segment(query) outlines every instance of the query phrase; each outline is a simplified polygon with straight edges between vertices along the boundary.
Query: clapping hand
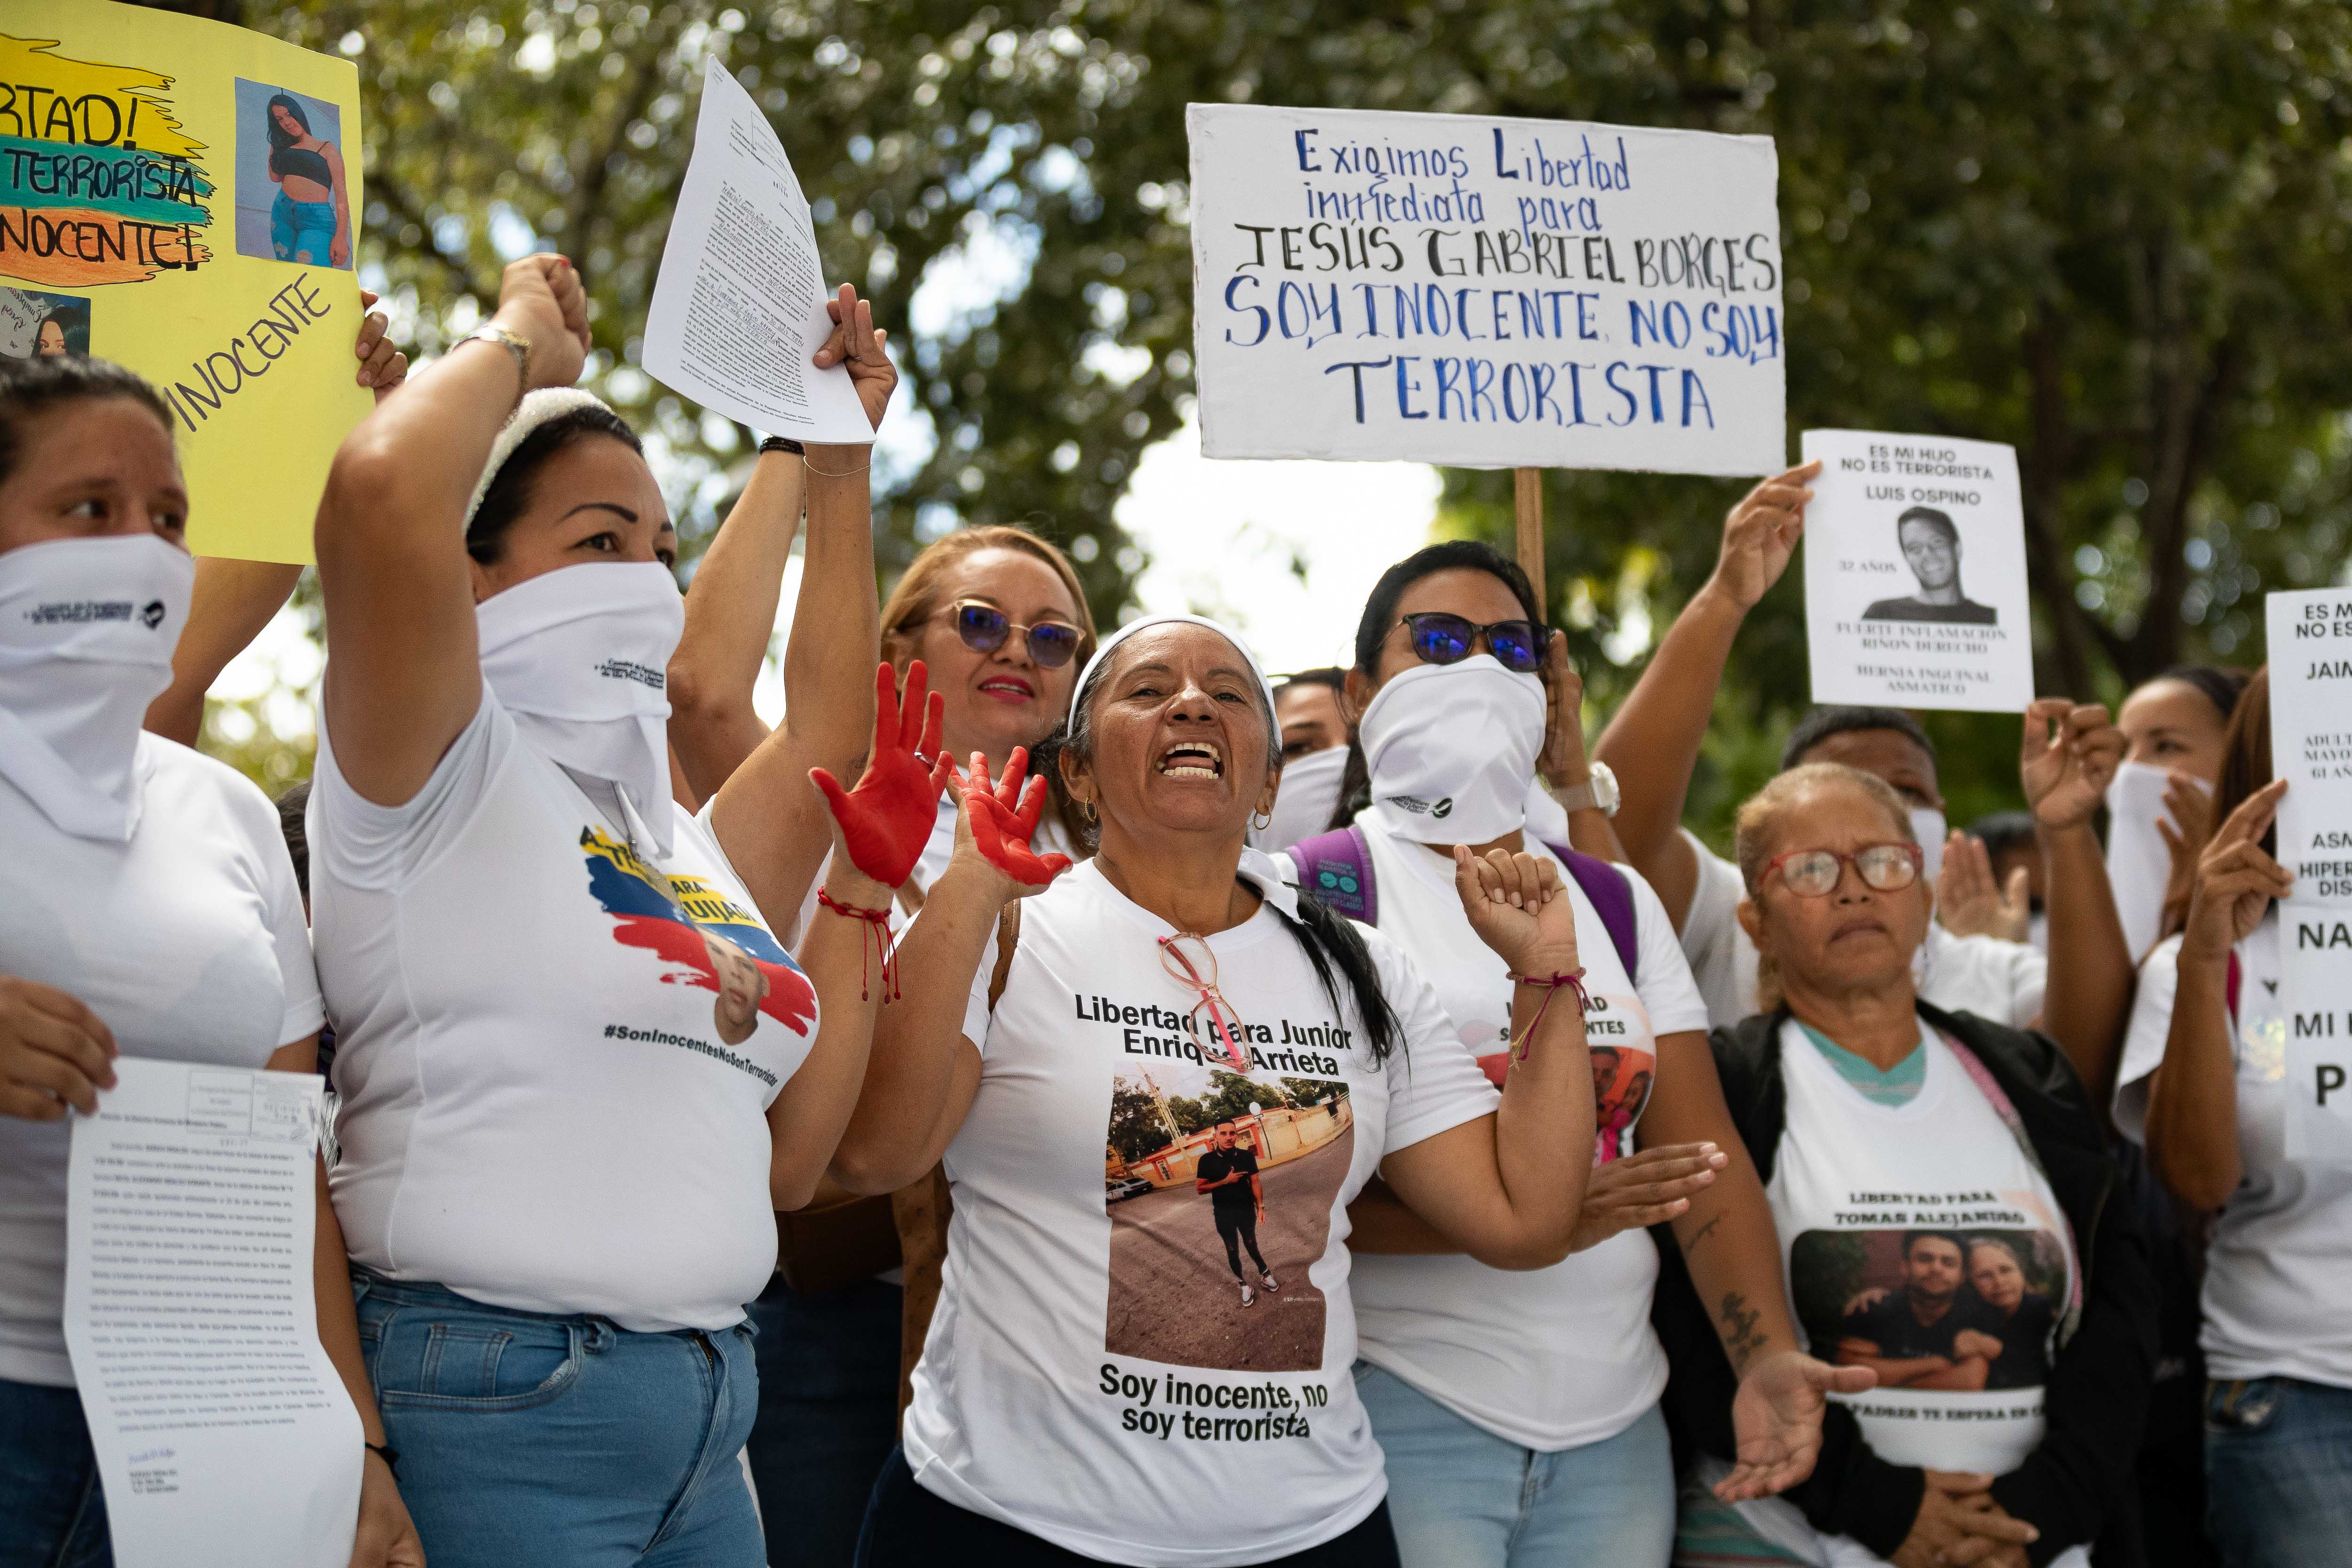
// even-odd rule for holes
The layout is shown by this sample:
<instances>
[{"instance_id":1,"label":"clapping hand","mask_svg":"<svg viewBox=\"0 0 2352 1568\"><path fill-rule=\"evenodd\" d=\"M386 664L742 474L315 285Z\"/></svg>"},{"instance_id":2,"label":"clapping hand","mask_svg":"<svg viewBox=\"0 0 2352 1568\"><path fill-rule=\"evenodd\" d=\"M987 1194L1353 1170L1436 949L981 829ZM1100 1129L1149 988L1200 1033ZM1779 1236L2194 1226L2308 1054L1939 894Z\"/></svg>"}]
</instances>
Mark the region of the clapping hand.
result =
<instances>
[{"instance_id":1,"label":"clapping hand","mask_svg":"<svg viewBox=\"0 0 2352 1568\"><path fill-rule=\"evenodd\" d=\"M1047 798L1047 783L1042 775L1024 781L1028 761L1026 748L1015 747L1008 759L1002 780L992 787L985 754L972 752L969 778L959 781L966 824L975 853L1016 885L1014 897L1040 890L1073 865L1069 858L1059 853L1035 854L1031 845Z\"/></svg>"},{"instance_id":2,"label":"clapping hand","mask_svg":"<svg viewBox=\"0 0 2352 1568\"><path fill-rule=\"evenodd\" d=\"M1674 1219L1687 1210L1690 1199L1712 1184L1717 1172L1728 1165L1727 1157L1709 1142L1655 1146L1600 1165L1591 1173L1570 1245L1571 1253L1585 1250L1624 1231L1647 1227Z\"/></svg>"},{"instance_id":3,"label":"clapping hand","mask_svg":"<svg viewBox=\"0 0 2352 1568\"><path fill-rule=\"evenodd\" d=\"M2044 831L2063 831L2089 824L2126 751L2126 740L2102 705L2077 705L2065 697L2037 699L2025 711L2020 773L2023 790L2037 826Z\"/></svg>"},{"instance_id":4,"label":"clapping hand","mask_svg":"<svg viewBox=\"0 0 2352 1568\"><path fill-rule=\"evenodd\" d=\"M2017 943L2026 941L2030 925L2030 871L2021 866L2011 872L2006 889L1996 881L1983 841L1955 830L1947 840L1937 886L1936 916L1947 930L1958 936L1989 935Z\"/></svg>"},{"instance_id":5,"label":"clapping hand","mask_svg":"<svg viewBox=\"0 0 2352 1568\"><path fill-rule=\"evenodd\" d=\"M1741 1378L1732 1410L1737 1449L1737 1466L1713 1489L1723 1501L1735 1502L1772 1495L1801 1482L1811 1473L1819 1453L1828 1393L1858 1394L1876 1384L1875 1373L1864 1366L1833 1366L1794 1350L1782 1350L1751 1363Z\"/></svg>"},{"instance_id":6,"label":"clapping hand","mask_svg":"<svg viewBox=\"0 0 2352 1568\"><path fill-rule=\"evenodd\" d=\"M927 668L919 659L908 666L904 703L898 698L893 668L887 662L878 666L876 679L876 722L873 743L863 773L853 790L845 790L827 770L814 767L810 778L825 796L837 826L842 846L859 872L891 889L900 887L911 873L935 826L938 802L953 768L941 751L944 699L933 692L926 700Z\"/></svg>"}]
</instances>

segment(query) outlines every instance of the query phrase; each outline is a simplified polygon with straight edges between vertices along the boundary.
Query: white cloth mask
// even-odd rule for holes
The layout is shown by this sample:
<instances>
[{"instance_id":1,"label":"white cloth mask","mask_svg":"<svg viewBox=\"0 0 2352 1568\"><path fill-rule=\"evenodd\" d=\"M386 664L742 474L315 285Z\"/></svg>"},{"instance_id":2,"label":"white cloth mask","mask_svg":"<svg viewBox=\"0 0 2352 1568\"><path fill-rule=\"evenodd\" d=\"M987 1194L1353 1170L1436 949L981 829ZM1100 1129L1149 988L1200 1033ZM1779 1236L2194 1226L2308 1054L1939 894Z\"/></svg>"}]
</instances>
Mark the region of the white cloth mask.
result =
<instances>
[{"instance_id":1,"label":"white cloth mask","mask_svg":"<svg viewBox=\"0 0 2352 1568\"><path fill-rule=\"evenodd\" d=\"M614 784L654 838L656 854L668 855L674 820L667 763L666 669L685 626L682 597L667 568L656 563L580 564L541 574L481 602L476 608L483 676L527 739L566 769Z\"/></svg>"},{"instance_id":2,"label":"white cloth mask","mask_svg":"<svg viewBox=\"0 0 2352 1568\"><path fill-rule=\"evenodd\" d=\"M1484 843L1523 827L1530 782L1546 731L1549 704L1538 676L1510 672L1490 655L1479 654L1451 665L1418 665L1392 678L1371 700L1360 724L1360 738L1370 773L1372 809L1400 837L1432 844Z\"/></svg>"},{"instance_id":3,"label":"white cloth mask","mask_svg":"<svg viewBox=\"0 0 2352 1568\"><path fill-rule=\"evenodd\" d=\"M1343 744L1303 755L1285 765L1268 827L1250 829L1250 845L1271 852L1283 850L1328 829L1339 802L1349 748Z\"/></svg>"},{"instance_id":4,"label":"white cloth mask","mask_svg":"<svg viewBox=\"0 0 2352 1568\"><path fill-rule=\"evenodd\" d=\"M186 552L151 533L30 543L0 554L0 773L30 797L61 831L85 838L128 841L137 827L140 803L134 773L142 725L148 705L171 684L173 654L187 621L194 564Z\"/></svg>"},{"instance_id":5,"label":"white cloth mask","mask_svg":"<svg viewBox=\"0 0 2352 1568\"><path fill-rule=\"evenodd\" d=\"M2130 957L2137 963L2156 942L2171 868L2171 855L2158 828L2159 819L2179 827L2163 800L2170 779L2166 769L2127 761L2121 763L2104 794L2110 819L2105 862ZM2200 779L2193 781L2210 796L2213 786Z\"/></svg>"},{"instance_id":6,"label":"white cloth mask","mask_svg":"<svg viewBox=\"0 0 2352 1568\"><path fill-rule=\"evenodd\" d=\"M1909 821L1923 854L1922 876L1932 888L1939 877L1944 848L1949 830L1946 816L1939 809L1914 806L1908 809Z\"/></svg>"}]
</instances>

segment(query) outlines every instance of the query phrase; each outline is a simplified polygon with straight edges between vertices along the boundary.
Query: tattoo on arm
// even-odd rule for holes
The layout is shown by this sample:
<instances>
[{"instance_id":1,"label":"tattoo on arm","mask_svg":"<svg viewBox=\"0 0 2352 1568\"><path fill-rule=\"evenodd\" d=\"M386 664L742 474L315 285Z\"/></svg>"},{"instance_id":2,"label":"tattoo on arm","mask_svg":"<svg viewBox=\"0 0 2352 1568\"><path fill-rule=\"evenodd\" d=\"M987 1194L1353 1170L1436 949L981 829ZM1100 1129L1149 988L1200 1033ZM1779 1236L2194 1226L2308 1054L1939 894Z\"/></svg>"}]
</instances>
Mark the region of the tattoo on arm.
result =
<instances>
[{"instance_id":1,"label":"tattoo on arm","mask_svg":"<svg viewBox=\"0 0 2352 1568\"><path fill-rule=\"evenodd\" d=\"M1705 1223L1682 1247L1682 1251L1686 1258L1695 1252L1698 1246L1711 1236L1723 1222L1724 1215L1718 1213Z\"/></svg>"},{"instance_id":2,"label":"tattoo on arm","mask_svg":"<svg viewBox=\"0 0 2352 1568\"><path fill-rule=\"evenodd\" d=\"M1748 1359L1765 1343L1765 1336L1759 1331L1760 1310L1747 1306L1744 1294L1730 1291L1723 1296L1718 1314L1725 1348L1736 1373L1743 1368Z\"/></svg>"}]
</instances>

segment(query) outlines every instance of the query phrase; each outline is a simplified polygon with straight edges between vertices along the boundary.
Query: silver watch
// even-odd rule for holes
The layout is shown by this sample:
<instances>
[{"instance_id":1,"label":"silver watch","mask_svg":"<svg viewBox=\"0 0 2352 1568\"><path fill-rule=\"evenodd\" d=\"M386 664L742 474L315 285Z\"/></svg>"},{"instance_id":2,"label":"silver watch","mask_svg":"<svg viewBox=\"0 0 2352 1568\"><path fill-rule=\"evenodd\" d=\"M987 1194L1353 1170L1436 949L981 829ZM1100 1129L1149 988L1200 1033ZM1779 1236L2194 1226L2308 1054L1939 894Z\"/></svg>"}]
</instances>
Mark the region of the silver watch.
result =
<instances>
[{"instance_id":1,"label":"silver watch","mask_svg":"<svg viewBox=\"0 0 2352 1568\"><path fill-rule=\"evenodd\" d=\"M1595 808L1612 819L1619 808L1621 797L1618 783L1612 770L1604 763L1594 761L1589 764L1589 777L1586 783L1568 787L1549 787L1549 793L1564 811L1572 812Z\"/></svg>"}]
</instances>

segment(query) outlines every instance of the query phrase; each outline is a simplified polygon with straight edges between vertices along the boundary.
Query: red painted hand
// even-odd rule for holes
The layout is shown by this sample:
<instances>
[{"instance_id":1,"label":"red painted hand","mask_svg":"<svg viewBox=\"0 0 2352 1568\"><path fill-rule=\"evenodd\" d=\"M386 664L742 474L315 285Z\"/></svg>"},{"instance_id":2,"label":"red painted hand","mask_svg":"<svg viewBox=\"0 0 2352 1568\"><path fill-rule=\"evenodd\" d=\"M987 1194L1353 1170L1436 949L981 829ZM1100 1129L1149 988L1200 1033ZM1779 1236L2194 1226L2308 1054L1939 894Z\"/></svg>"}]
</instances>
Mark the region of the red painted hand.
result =
<instances>
[{"instance_id":1,"label":"red painted hand","mask_svg":"<svg viewBox=\"0 0 2352 1568\"><path fill-rule=\"evenodd\" d=\"M893 889L902 886L915 867L936 823L938 801L953 770L951 761L940 752L944 700L934 692L926 700L927 669L919 659L909 664L903 707L898 695L893 667L884 662L876 672L876 733L865 769L854 789L845 791L826 769L811 769L811 779L824 793L853 864L865 875Z\"/></svg>"},{"instance_id":2,"label":"red painted hand","mask_svg":"<svg viewBox=\"0 0 2352 1568\"><path fill-rule=\"evenodd\" d=\"M1016 747L1010 755L1002 781L992 787L984 754L972 753L971 779L961 784L963 797L976 847L989 862L1013 879L1031 888L1043 888L1072 866L1070 858L1055 852L1041 857L1034 852L1030 843L1040 821L1048 791L1043 776L1024 781L1028 761L1025 748Z\"/></svg>"}]
</instances>

